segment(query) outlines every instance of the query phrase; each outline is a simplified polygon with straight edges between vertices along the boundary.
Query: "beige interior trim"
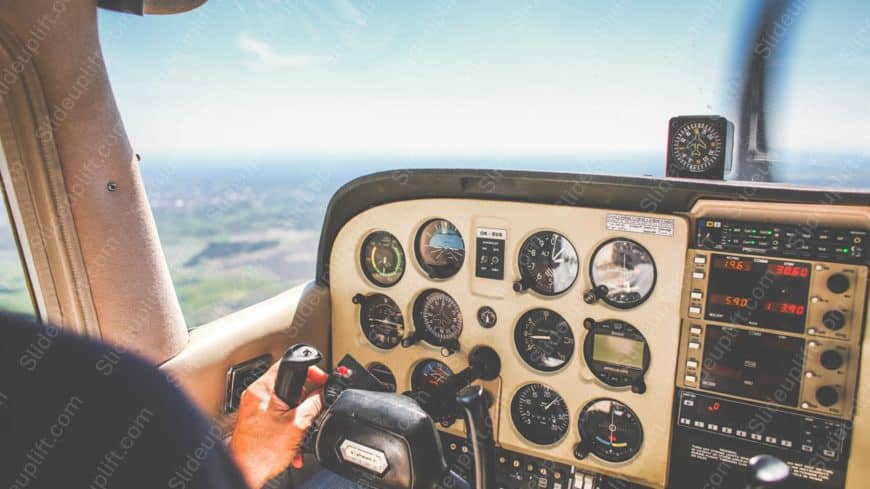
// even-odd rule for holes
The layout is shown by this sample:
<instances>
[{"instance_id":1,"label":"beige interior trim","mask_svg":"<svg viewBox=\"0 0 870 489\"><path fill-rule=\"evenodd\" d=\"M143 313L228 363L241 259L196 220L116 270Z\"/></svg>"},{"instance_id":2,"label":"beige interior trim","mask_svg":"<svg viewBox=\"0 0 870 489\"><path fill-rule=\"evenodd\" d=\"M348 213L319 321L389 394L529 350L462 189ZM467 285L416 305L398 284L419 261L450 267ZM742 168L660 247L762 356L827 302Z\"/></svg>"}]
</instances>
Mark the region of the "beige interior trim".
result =
<instances>
[{"instance_id":1,"label":"beige interior trim","mask_svg":"<svg viewBox=\"0 0 870 489\"><path fill-rule=\"evenodd\" d=\"M301 342L309 343L329 355L329 341L330 302L328 289L309 283L294 288L270 299L202 326L191 332L189 344L184 350L161 367L187 392L203 412L217 420L220 425L228 429L234 421L234 416L224 415L223 408L227 372L232 366L265 354L270 354L274 363L280 357L289 345ZM323 367L330 364L328 356Z\"/></svg>"},{"instance_id":2,"label":"beige interior trim","mask_svg":"<svg viewBox=\"0 0 870 489\"><path fill-rule=\"evenodd\" d=\"M664 487L667 478L675 372L679 341L681 288L688 237L688 222L685 217L565 206L457 199L422 199L388 204L369 209L347 222L336 237L330 260L332 300L332 355L337 359L349 352L365 366L375 361L389 366L396 377L399 393L410 389L410 376L417 364L424 359L440 359L456 373L468 366L467 353L477 345L489 345L499 353L502 364L501 378L487 386L497 399L492 413L498 445L508 449L654 487ZM393 299L402 310L406 334L414 330L412 314L415 297L428 288L442 289L456 300L464 317L460 351L444 359L437 348L421 342L409 348L397 347L388 351L372 346L360 329L359 306L351 301L355 294L383 293ZM583 302L583 293L590 288L589 267L593 252L603 243L616 236L640 242L656 259L657 284L648 300L633 309L623 310L607 306L603 301L590 305ZM587 316L596 320L619 319L634 325L645 337L653 354L645 377L647 392L635 395L627 388L612 388L597 380L586 365L582 346L587 334L582 323ZM573 447L581 439L577 427L580 411L588 403L597 398L611 398L629 405L643 423L644 443L634 459L618 464L605 462L591 455L580 461L573 456ZM518 295L510 284L520 277L517 258L522 243L532 232L554 229L566 236L576 249L580 263L577 281L563 294L546 298L529 291ZM548 308L562 315L571 327L576 345L572 358L563 368L551 373L539 372L524 364L514 343L514 328L520 316L531 308ZM518 388L535 381L553 388L565 399L570 415L568 435L552 446L539 446L525 440L513 425L510 404ZM467 254L461 271L447 280L432 280L419 268L413 247L418 228L428 220L436 217L450 220L462 234ZM377 230L389 231L403 244L407 266L400 282L389 288L377 287L367 280L359 264L360 248L368 234ZM475 229L479 227L504 229L507 233L504 281L475 278ZM671 225L672 235L608 230L607 217L611 214L660 218ZM491 329L483 329L476 320L476 311L485 304L494 308L499 322ZM461 421L446 431L462 436Z\"/></svg>"},{"instance_id":3,"label":"beige interior trim","mask_svg":"<svg viewBox=\"0 0 870 489\"><path fill-rule=\"evenodd\" d=\"M38 223L52 232L30 247L62 245L66 264L47 261L44 267L52 282L40 278L39 284L54 283L59 295L76 293L79 303L93 303L76 317L64 309L46 319L65 324L136 353L159 364L181 351L188 341L188 333L160 243L136 159L126 133L110 85L97 30L97 8L94 0L6 0L0 4L0 21L5 22L5 45L12 72L22 73L8 84L41 87L41 92L29 89L27 94L42 93L39 97L30 96L21 103L38 105L38 110L26 107L7 107L9 115L36 114L29 125L11 125L11 132L25 126L39 138L24 141L37 147L21 147L20 165L41 178L29 177L27 188L38 212ZM14 152L7 146L10 165L15 165ZM18 198L26 198L22 188L16 188Z\"/></svg>"},{"instance_id":4,"label":"beige interior trim","mask_svg":"<svg viewBox=\"0 0 870 489\"><path fill-rule=\"evenodd\" d=\"M5 23L0 22L0 69L11 69L20 73L14 83L4 83L0 88L0 138L3 144L3 182L37 306L38 315L44 320L98 338L99 330L89 283L75 231L75 225L69 210L69 202L42 89L32 63L20 63L27 56L21 49L22 43Z\"/></svg>"}]
</instances>

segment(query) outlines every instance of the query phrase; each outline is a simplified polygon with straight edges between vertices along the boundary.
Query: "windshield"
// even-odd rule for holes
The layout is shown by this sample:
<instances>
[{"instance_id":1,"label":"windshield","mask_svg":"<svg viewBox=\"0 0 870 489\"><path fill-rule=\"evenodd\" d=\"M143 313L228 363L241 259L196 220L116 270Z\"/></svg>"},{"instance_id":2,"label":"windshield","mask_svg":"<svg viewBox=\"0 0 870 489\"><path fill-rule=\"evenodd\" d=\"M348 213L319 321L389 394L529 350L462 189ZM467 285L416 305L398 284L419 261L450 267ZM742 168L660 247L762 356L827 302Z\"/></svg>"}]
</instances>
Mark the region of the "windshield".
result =
<instances>
[{"instance_id":1,"label":"windshield","mask_svg":"<svg viewBox=\"0 0 870 489\"><path fill-rule=\"evenodd\" d=\"M651 2L593 2L483 1L394 2L337 0L322 2L215 0L185 15L143 18L100 12L101 38L116 97L133 144L142 156L142 169L164 247L188 323L194 326L312 278L319 231L329 196L354 176L391 168L436 167L512 168L663 176L668 119L676 115L717 114L736 122L747 30L756 2L693 1ZM856 1L811 6L799 1L787 26L790 42L771 40L780 51L773 68L769 142L774 152L774 181L833 187L869 187L867 125L870 100L865 89L870 49L870 4Z\"/></svg>"}]
</instances>

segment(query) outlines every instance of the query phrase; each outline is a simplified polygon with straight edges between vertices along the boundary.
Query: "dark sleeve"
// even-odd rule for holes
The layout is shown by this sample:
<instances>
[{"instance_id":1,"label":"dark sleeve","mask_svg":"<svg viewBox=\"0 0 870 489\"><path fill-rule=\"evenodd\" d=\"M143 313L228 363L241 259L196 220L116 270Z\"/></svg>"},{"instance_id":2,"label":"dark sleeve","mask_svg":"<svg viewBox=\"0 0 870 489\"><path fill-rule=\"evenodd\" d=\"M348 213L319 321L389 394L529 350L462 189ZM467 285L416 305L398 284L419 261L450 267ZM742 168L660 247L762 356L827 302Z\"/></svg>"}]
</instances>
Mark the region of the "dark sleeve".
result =
<instances>
[{"instance_id":1,"label":"dark sleeve","mask_svg":"<svg viewBox=\"0 0 870 489\"><path fill-rule=\"evenodd\" d=\"M13 489L60 488L102 489L113 488L223 489L247 487L225 448L220 430L206 419L165 375L139 358L49 327L44 327L22 317L0 314L0 487Z\"/></svg>"}]
</instances>

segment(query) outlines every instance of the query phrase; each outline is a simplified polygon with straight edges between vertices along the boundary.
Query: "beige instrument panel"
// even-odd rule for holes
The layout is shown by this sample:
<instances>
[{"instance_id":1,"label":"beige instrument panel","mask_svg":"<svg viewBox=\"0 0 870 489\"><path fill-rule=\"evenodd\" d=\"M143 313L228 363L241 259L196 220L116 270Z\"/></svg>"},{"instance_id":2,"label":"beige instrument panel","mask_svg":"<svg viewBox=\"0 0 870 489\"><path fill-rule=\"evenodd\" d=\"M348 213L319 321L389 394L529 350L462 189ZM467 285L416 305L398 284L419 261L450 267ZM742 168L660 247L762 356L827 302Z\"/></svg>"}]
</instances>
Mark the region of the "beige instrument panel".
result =
<instances>
[{"instance_id":1,"label":"beige instrument panel","mask_svg":"<svg viewBox=\"0 0 870 489\"><path fill-rule=\"evenodd\" d=\"M456 373L468 366L467 355L475 346L487 345L497 350L502 362L501 377L484 385L497 397L492 413L499 446L654 487L664 487L667 477L675 371L679 347L681 291L688 240L688 222L681 216L633 213L553 205L455 199L428 199L393 203L372 208L351 219L338 233L330 256L332 311L332 358L337 360L349 353L366 366L376 362L389 366L396 377L399 393L410 389L411 372L419 362L429 359L440 359ZM445 291L456 300L462 312L464 327L459 339L461 350L445 358L438 348L421 341L408 348L379 349L371 344L360 329L359 306L351 301L355 294L383 293L395 301L403 313L406 337L413 329L413 303L419 294L430 287ZM626 238L641 244L654 258L657 271L656 285L648 299L632 309L618 309L600 301L590 305L584 302L583 293L591 288L588 265L593 253L602 243L614 238ZM616 319L630 323L645 336L652 356L645 378L647 391L639 395L626 388L613 388L596 379L586 365L582 346L586 333L582 322L587 317L595 320ZM573 457L573 447L579 442L578 421L581 409L592 400L609 397L629 406L637 415L643 427L643 443L637 455L623 463L608 463L591 454L581 461ZM517 258L523 240L537 231L556 231L566 237L576 249L579 261L579 277L567 291L553 298L530 291L514 292L511 284L520 277ZM534 308L548 308L562 315L571 327L575 341L574 351L568 363L556 372L545 373L532 369L521 359L514 342L514 328L520 315ZM543 383L563 396L570 414L568 433L560 442L541 447L526 440L517 432L511 419L510 402L519 388L531 382ZM415 237L420 227L432 218L448 219L463 236L466 253L463 265L457 274L445 280L430 279L417 262L414 251ZM392 287L378 287L367 279L359 263L360 249L366 237L373 231L389 231L401 242L407 262L403 277ZM504 281L475 277L475 237L477 228L495 228L507 231ZM492 330L481 327L476 318L479 307L491 306L499 318ZM445 430L460 435L464 434L461 421Z\"/></svg>"}]
</instances>

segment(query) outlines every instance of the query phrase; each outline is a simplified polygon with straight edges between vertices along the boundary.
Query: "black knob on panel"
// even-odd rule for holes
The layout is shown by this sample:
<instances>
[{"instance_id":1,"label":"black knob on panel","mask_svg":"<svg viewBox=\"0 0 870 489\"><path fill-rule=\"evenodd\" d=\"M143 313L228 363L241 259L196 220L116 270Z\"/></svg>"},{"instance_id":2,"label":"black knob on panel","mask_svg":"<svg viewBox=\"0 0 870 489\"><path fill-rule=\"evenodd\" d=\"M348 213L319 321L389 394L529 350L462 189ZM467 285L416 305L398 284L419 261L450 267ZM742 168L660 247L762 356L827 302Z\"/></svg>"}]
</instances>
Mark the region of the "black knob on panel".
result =
<instances>
[{"instance_id":1,"label":"black knob on panel","mask_svg":"<svg viewBox=\"0 0 870 489\"><path fill-rule=\"evenodd\" d=\"M841 273L837 273L830 276L827 281L827 286L830 291L837 294L841 294L849 289L850 283L848 277Z\"/></svg>"},{"instance_id":2,"label":"black knob on panel","mask_svg":"<svg viewBox=\"0 0 870 489\"><path fill-rule=\"evenodd\" d=\"M278 373L276 377L274 389L276 395L281 399L291 408L295 408L300 403L303 387L307 379L307 374L310 367L320 362L323 355L313 346L299 343L290 347L281 358Z\"/></svg>"},{"instance_id":3,"label":"black knob on panel","mask_svg":"<svg viewBox=\"0 0 870 489\"><path fill-rule=\"evenodd\" d=\"M839 401L839 394L836 389L832 386L822 386L817 389L815 394L817 402L821 405L827 407L831 406L835 404Z\"/></svg>"},{"instance_id":4,"label":"black knob on panel","mask_svg":"<svg viewBox=\"0 0 870 489\"><path fill-rule=\"evenodd\" d=\"M840 330L845 325L846 319L845 315L841 311L835 310L828 310L823 316L822 321L825 327L833 331Z\"/></svg>"},{"instance_id":5,"label":"black knob on panel","mask_svg":"<svg viewBox=\"0 0 870 489\"><path fill-rule=\"evenodd\" d=\"M829 370L835 370L839 368L843 365L844 361L842 354L834 350L827 350L822 353L820 357L820 361L823 367Z\"/></svg>"}]
</instances>

